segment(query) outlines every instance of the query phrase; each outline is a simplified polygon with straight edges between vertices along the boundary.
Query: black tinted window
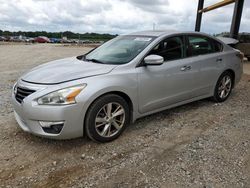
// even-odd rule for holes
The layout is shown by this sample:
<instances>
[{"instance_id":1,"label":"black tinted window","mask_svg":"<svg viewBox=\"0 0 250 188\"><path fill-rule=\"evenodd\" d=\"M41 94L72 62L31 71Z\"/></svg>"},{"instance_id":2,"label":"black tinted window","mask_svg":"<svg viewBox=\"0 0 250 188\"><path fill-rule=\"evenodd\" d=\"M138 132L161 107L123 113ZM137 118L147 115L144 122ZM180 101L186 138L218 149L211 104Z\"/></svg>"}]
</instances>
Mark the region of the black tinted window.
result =
<instances>
[{"instance_id":1,"label":"black tinted window","mask_svg":"<svg viewBox=\"0 0 250 188\"><path fill-rule=\"evenodd\" d=\"M181 37L171 37L173 38L169 38L162 41L152 50L151 51L149 54L153 54L162 56L164 59L164 61L173 60L178 59L183 57L183 42Z\"/></svg>"},{"instance_id":2,"label":"black tinted window","mask_svg":"<svg viewBox=\"0 0 250 188\"><path fill-rule=\"evenodd\" d=\"M200 36L188 36L189 47L188 48L188 56L194 56L199 55L212 53L214 52L212 43L211 43L209 38Z\"/></svg>"},{"instance_id":3,"label":"black tinted window","mask_svg":"<svg viewBox=\"0 0 250 188\"><path fill-rule=\"evenodd\" d=\"M217 42L219 41L212 40L214 47L214 52L218 52L222 51L223 47L221 43Z\"/></svg>"}]
</instances>

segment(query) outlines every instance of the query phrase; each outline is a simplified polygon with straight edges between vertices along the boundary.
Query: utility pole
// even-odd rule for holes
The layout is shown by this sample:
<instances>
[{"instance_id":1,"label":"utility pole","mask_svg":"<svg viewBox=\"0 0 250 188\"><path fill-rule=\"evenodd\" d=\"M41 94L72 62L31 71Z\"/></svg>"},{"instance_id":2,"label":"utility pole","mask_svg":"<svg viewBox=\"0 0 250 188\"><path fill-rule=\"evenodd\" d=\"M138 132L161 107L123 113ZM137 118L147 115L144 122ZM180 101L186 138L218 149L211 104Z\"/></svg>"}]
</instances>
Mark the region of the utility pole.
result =
<instances>
[{"instance_id":1,"label":"utility pole","mask_svg":"<svg viewBox=\"0 0 250 188\"><path fill-rule=\"evenodd\" d=\"M234 12L231 25L230 33L230 37L237 39L238 37L238 36L240 25L242 13L243 10L244 0L236 0L235 3Z\"/></svg>"},{"instance_id":2,"label":"utility pole","mask_svg":"<svg viewBox=\"0 0 250 188\"><path fill-rule=\"evenodd\" d=\"M202 16L202 12L199 11L202 10L204 5L204 0L199 0L198 4L197 13L196 20L195 31L199 32L201 27Z\"/></svg>"},{"instance_id":3,"label":"utility pole","mask_svg":"<svg viewBox=\"0 0 250 188\"><path fill-rule=\"evenodd\" d=\"M203 13L216 9L230 4L235 3L234 10L234 12L231 25L230 33L230 37L237 39L238 37L239 30L241 19L242 12L243 10L244 0L224 0L217 3L213 5L203 8L204 0L199 0L198 5L197 15L196 20L195 31L200 31L202 15Z\"/></svg>"}]
</instances>

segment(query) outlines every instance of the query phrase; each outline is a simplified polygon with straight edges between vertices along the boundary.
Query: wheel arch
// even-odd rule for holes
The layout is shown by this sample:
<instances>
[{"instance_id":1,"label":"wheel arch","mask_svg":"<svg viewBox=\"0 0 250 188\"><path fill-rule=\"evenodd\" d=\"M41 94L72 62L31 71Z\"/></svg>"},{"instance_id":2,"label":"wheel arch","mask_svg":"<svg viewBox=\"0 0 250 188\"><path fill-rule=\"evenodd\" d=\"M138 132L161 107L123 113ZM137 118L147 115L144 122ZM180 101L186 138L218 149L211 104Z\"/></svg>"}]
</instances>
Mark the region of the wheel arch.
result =
<instances>
[{"instance_id":1,"label":"wheel arch","mask_svg":"<svg viewBox=\"0 0 250 188\"><path fill-rule=\"evenodd\" d=\"M232 75L233 79L232 77L233 84L232 82L233 86L232 85L233 89L235 85L235 74L234 70L230 69L225 70L223 73L222 71L222 75L224 72L228 72Z\"/></svg>"},{"instance_id":2,"label":"wheel arch","mask_svg":"<svg viewBox=\"0 0 250 188\"><path fill-rule=\"evenodd\" d=\"M126 93L119 91L113 91L106 93L100 96L101 97L104 95L111 94L115 94L123 98L127 103L129 107L130 115L130 122L132 122L133 118L133 113L134 109L132 100L131 99Z\"/></svg>"}]
</instances>

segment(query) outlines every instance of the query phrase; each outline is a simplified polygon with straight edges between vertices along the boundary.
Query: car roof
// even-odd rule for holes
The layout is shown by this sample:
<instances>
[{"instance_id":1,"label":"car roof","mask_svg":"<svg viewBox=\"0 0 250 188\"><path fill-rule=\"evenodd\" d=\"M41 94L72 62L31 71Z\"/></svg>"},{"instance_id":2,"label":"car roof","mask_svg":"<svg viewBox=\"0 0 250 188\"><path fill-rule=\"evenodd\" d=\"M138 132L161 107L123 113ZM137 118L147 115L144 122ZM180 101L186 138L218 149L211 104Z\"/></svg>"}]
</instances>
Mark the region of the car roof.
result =
<instances>
[{"instance_id":1,"label":"car roof","mask_svg":"<svg viewBox=\"0 0 250 188\"><path fill-rule=\"evenodd\" d=\"M149 31L144 31L134 32L127 35L131 35L146 36L151 36L158 37L163 35L167 36L165 35L180 34L196 34L194 33L198 34L197 33L205 35L203 34L205 33L189 31L184 31L168 30L147 30Z\"/></svg>"}]
</instances>

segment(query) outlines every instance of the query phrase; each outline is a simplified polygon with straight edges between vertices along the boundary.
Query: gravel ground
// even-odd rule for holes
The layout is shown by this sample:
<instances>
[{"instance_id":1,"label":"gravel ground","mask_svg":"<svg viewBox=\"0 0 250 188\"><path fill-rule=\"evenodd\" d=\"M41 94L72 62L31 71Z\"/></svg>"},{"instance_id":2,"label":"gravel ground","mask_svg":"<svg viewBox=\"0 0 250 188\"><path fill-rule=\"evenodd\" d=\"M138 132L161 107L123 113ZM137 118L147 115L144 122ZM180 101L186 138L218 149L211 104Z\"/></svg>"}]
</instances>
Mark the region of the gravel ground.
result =
<instances>
[{"instance_id":1,"label":"gravel ground","mask_svg":"<svg viewBox=\"0 0 250 188\"><path fill-rule=\"evenodd\" d=\"M13 110L10 103L10 95L11 87L19 76L32 67L48 61L64 57L79 55L89 50L88 48L70 47L62 47L58 45L48 45L0 45L0 93L1 97L0 104L0 187L212 187L250 187L250 75L244 75L241 81L234 90L229 100L222 104L216 104L207 99L196 102L149 116L141 119L130 125L120 138L110 143L104 144L95 143L85 138L63 141L58 141L40 138L24 132L18 128L13 116Z\"/></svg>"}]
</instances>

